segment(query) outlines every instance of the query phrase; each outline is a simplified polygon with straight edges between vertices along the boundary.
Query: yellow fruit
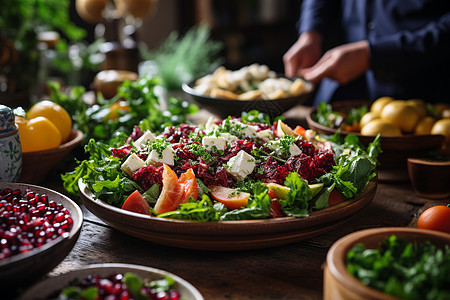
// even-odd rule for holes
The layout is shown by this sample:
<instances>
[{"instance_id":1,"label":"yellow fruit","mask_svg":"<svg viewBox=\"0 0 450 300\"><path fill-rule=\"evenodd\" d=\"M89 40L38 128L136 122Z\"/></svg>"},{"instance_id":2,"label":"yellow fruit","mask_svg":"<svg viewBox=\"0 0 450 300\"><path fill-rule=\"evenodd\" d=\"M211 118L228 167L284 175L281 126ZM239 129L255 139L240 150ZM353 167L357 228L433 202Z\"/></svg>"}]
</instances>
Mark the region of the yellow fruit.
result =
<instances>
[{"instance_id":1,"label":"yellow fruit","mask_svg":"<svg viewBox=\"0 0 450 300\"><path fill-rule=\"evenodd\" d=\"M419 115L419 119L420 119L424 118L427 114L427 111L426 104L423 100L419 99L411 99L406 101L408 105L409 105L416 109Z\"/></svg>"},{"instance_id":2,"label":"yellow fruit","mask_svg":"<svg viewBox=\"0 0 450 300\"><path fill-rule=\"evenodd\" d=\"M435 122L435 120L434 118L430 116L426 116L420 120L416 126L415 131L414 129L414 134L419 135L427 135L431 133L431 130Z\"/></svg>"},{"instance_id":3,"label":"yellow fruit","mask_svg":"<svg viewBox=\"0 0 450 300\"><path fill-rule=\"evenodd\" d=\"M52 149L58 147L61 143L61 135L59 131L53 123L44 117L37 117L29 120L21 117L16 117L15 121L19 128L19 137L21 142L22 152L25 153L45 150Z\"/></svg>"},{"instance_id":4,"label":"yellow fruit","mask_svg":"<svg viewBox=\"0 0 450 300\"><path fill-rule=\"evenodd\" d=\"M379 118L379 115L373 112L369 112L365 114L364 114L361 119L360 122L360 128L364 127L365 125L371 121Z\"/></svg>"},{"instance_id":5,"label":"yellow fruit","mask_svg":"<svg viewBox=\"0 0 450 300\"><path fill-rule=\"evenodd\" d=\"M61 138L63 143L67 141L71 133L72 129L72 120L69 114L64 108L57 104L51 101L46 100L35 103L27 113L28 118L32 119L39 116L44 117L51 121L56 127L60 132Z\"/></svg>"},{"instance_id":6,"label":"yellow fruit","mask_svg":"<svg viewBox=\"0 0 450 300\"><path fill-rule=\"evenodd\" d=\"M383 109L385 105L394 100L392 97L380 97L373 102L371 106L370 111L377 115L380 115L382 110Z\"/></svg>"},{"instance_id":7,"label":"yellow fruit","mask_svg":"<svg viewBox=\"0 0 450 300\"><path fill-rule=\"evenodd\" d=\"M390 122L398 127L402 132L406 133L413 132L416 125L419 120L419 113L412 107L407 104L406 101L396 100L385 105L380 115L381 119Z\"/></svg>"},{"instance_id":8,"label":"yellow fruit","mask_svg":"<svg viewBox=\"0 0 450 300\"><path fill-rule=\"evenodd\" d=\"M431 134L434 134L439 135L437 134L443 135L446 137L445 142L445 144L450 145L450 119L442 119L437 121L436 121L431 130Z\"/></svg>"},{"instance_id":9,"label":"yellow fruit","mask_svg":"<svg viewBox=\"0 0 450 300\"><path fill-rule=\"evenodd\" d=\"M386 121L382 119L375 119L366 124L361 130L361 134L363 135L374 136L378 134L382 136L401 136L402 134L400 129L391 123Z\"/></svg>"}]
</instances>

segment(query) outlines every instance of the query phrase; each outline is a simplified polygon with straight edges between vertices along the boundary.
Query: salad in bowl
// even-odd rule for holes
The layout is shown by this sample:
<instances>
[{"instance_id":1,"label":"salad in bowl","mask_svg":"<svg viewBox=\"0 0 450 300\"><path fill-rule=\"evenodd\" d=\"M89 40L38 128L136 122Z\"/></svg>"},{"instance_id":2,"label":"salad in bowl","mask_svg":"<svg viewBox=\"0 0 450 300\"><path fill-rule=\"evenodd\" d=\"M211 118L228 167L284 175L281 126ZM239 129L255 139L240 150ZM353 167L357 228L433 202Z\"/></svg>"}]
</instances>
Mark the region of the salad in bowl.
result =
<instances>
[{"instance_id":1,"label":"salad in bowl","mask_svg":"<svg viewBox=\"0 0 450 300\"><path fill-rule=\"evenodd\" d=\"M162 132L152 132L142 123L135 127L130 136L119 135L107 143L90 140L86 148L91 157L79 163L75 170L62 175L66 191L77 193L79 179L89 188L94 198L114 207L151 217L195 221L230 221L277 218L283 217L306 218L312 213L357 197L376 175L377 157L380 150L379 136L366 148L360 144L356 136L348 135L342 140L338 135L325 137L299 126L292 128L279 119L273 121L258 112L243 113L240 118L210 119L203 125L198 126L186 124L166 127Z\"/></svg>"}]
</instances>

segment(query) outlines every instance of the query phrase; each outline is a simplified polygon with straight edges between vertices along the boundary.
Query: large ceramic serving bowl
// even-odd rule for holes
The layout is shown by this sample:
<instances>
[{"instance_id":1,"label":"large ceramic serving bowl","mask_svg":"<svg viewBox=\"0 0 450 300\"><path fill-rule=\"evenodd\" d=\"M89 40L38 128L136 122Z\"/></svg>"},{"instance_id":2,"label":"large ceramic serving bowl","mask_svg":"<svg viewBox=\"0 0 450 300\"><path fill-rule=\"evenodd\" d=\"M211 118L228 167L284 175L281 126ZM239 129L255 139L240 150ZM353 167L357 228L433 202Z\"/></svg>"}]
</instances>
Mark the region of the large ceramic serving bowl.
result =
<instances>
[{"instance_id":1,"label":"large ceramic serving bowl","mask_svg":"<svg viewBox=\"0 0 450 300\"><path fill-rule=\"evenodd\" d=\"M421 135L405 134L397 137L389 136L385 136L380 138L381 147L383 151L379 156L380 165L378 174L380 181L408 181L407 158L412 157L425 157L430 151L439 149L446 138L441 135ZM309 128L320 134L333 135L337 130L322 125L318 123L311 116L317 112L317 108L312 108L306 117ZM347 113L350 108L356 108L365 105L370 106L370 101L343 101L332 105L333 111ZM343 129L340 133L345 136L350 133L355 134L363 145L368 146L375 138L375 136L365 136L358 133L345 131Z\"/></svg>"},{"instance_id":2,"label":"large ceramic serving bowl","mask_svg":"<svg viewBox=\"0 0 450 300\"><path fill-rule=\"evenodd\" d=\"M298 241L321 234L342 224L366 206L374 197L377 186L377 178L373 178L359 196L332 207L312 213L306 218L283 217L267 219L253 220L206 222L190 221L153 217L124 210L107 204L100 200L95 198L86 185L80 179L79 184L81 199L84 205L95 215L114 228L127 234L149 241L175 247L205 250L217 250L222 251L264 248L286 244Z\"/></svg>"},{"instance_id":3,"label":"large ceramic serving bowl","mask_svg":"<svg viewBox=\"0 0 450 300\"><path fill-rule=\"evenodd\" d=\"M83 133L79 130L72 130L69 140L56 148L47 150L31 152L22 154L22 170L18 181L33 184L38 184L42 182L53 168L66 156L71 153L74 148L80 144L83 138Z\"/></svg>"},{"instance_id":4,"label":"large ceramic serving bowl","mask_svg":"<svg viewBox=\"0 0 450 300\"><path fill-rule=\"evenodd\" d=\"M174 289L179 292L182 299L191 300L203 300L202 296L198 290L188 282L178 276L163 270L138 265L114 263L110 263L106 264L102 264L90 265L78 270L72 271L55 277L51 277L34 285L18 298L21 300L36 299L47 299L55 293L69 286L72 281L77 279L81 280L85 278L89 275L93 275L108 276L114 273L133 273L144 279L153 280L157 280L165 278L165 276L169 276L175 280Z\"/></svg>"},{"instance_id":5,"label":"large ceramic serving bowl","mask_svg":"<svg viewBox=\"0 0 450 300\"><path fill-rule=\"evenodd\" d=\"M221 118L225 118L229 116L240 116L243 111L257 110L266 114L272 117L280 116L285 112L297 105L305 103L312 98L314 91L311 83L307 83L309 87L307 91L297 96L288 97L277 99L242 100L236 100L220 98L214 98L206 95L198 94L193 88L195 84L195 80L191 82L183 84L182 87L183 91L187 94L201 107L202 107Z\"/></svg>"},{"instance_id":6,"label":"large ceramic serving bowl","mask_svg":"<svg viewBox=\"0 0 450 300\"><path fill-rule=\"evenodd\" d=\"M411 242L422 243L420 242L430 241L438 247L444 247L444 245L450 245L450 234L436 231L412 228L392 227L385 227L383 228L377 228L358 231L345 236L334 243L327 253L326 262L324 269L324 300L339 299L365 300L369 299L376 300L390 300L397 299L365 285L347 271L346 264L346 256L349 250L357 243L363 243L366 248L376 249L383 240L392 235L396 235L400 239L405 239Z\"/></svg>"},{"instance_id":7,"label":"large ceramic serving bowl","mask_svg":"<svg viewBox=\"0 0 450 300\"><path fill-rule=\"evenodd\" d=\"M23 192L27 189L40 194L46 194L49 199L61 204L68 209L73 220L73 225L67 238L60 237L38 248L33 249L25 253L14 255L0 261L0 282L4 285L13 285L22 284L36 279L52 270L55 267L67 256L74 246L79 236L81 230L83 219L83 215L81 210L78 205L69 198L55 191L46 188L28 184L18 183L10 183L0 182L0 189L8 188L13 189L19 189Z\"/></svg>"}]
</instances>

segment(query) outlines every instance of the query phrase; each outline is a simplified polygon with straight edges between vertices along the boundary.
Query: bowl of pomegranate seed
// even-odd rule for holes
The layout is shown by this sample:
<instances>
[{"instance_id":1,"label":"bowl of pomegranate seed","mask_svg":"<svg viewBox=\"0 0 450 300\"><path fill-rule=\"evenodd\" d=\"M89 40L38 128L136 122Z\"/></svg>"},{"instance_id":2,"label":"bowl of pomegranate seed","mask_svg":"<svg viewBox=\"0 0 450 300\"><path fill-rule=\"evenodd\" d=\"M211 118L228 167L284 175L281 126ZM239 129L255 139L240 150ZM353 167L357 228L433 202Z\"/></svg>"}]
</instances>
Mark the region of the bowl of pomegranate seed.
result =
<instances>
[{"instance_id":1,"label":"bowl of pomegranate seed","mask_svg":"<svg viewBox=\"0 0 450 300\"><path fill-rule=\"evenodd\" d=\"M88 292L92 295L102 295L103 299L158 299L177 300L181 299L190 300L203 300L204 298L196 288L188 282L180 277L169 272L149 267L137 265L117 263L108 263L106 264L100 264L90 265L78 270L68 272L55 277L48 278L34 285L22 294L18 299L62 299L70 293L70 299L80 299Z\"/></svg>"},{"instance_id":2,"label":"bowl of pomegranate seed","mask_svg":"<svg viewBox=\"0 0 450 300\"><path fill-rule=\"evenodd\" d=\"M69 198L55 191L46 188L28 184L0 182L0 280L2 284L15 285L27 284L52 270L67 256L77 241L81 228L83 220L82 212L78 205Z\"/></svg>"}]
</instances>

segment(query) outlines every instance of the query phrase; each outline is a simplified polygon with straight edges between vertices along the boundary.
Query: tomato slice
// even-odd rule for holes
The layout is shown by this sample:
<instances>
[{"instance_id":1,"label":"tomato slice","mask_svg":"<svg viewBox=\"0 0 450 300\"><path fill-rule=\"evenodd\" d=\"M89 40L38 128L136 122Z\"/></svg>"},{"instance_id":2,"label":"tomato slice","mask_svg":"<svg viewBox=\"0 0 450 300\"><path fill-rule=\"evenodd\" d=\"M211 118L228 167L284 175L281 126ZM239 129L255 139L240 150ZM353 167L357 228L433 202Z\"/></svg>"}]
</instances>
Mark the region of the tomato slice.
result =
<instances>
[{"instance_id":1,"label":"tomato slice","mask_svg":"<svg viewBox=\"0 0 450 300\"><path fill-rule=\"evenodd\" d=\"M151 208L144 198L139 192L140 191L136 190L126 199L122 206L122 209L129 211L138 213L143 214L150 215L150 210Z\"/></svg>"},{"instance_id":2,"label":"tomato slice","mask_svg":"<svg viewBox=\"0 0 450 300\"><path fill-rule=\"evenodd\" d=\"M155 205L154 209L157 214L161 214L167 212L172 211L177 209L179 205L184 192L181 186L178 181L177 175L175 173L168 165L164 164L162 179L162 184L163 186L159 197Z\"/></svg>"},{"instance_id":3,"label":"tomato slice","mask_svg":"<svg viewBox=\"0 0 450 300\"><path fill-rule=\"evenodd\" d=\"M191 196L194 200L197 200L199 191L198 186L195 175L192 169L188 169L186 172L181 175L179 179L179 183L181 186L183 190L183 194L180 201L180 204L188 201Z\"/></svg>"},{"instance_id":4,"label":"tomato slice","mask_svg":"<svg viewBox=\"0 0 450 300\"><path fill-rule=\"evenodd\" d=\"M330 193L329 197L328 202L329 207L339 204L345 201L345 199L341 192L336 188L334 188Z\"/></svg>"},{"instance_id":5,"label":"tomato slice","mask_svg":"<svg viewBox=\"0 0 450 300\"><path fill-rule=\"evenodd\" d=\"M239 192L235 189L219 186L213 185L208 187L211 191L210 194L212 198L224 204L229 210L238 209L246 206L249 198L251 194L244 192Z\"/></svg>"}]
</instances>

